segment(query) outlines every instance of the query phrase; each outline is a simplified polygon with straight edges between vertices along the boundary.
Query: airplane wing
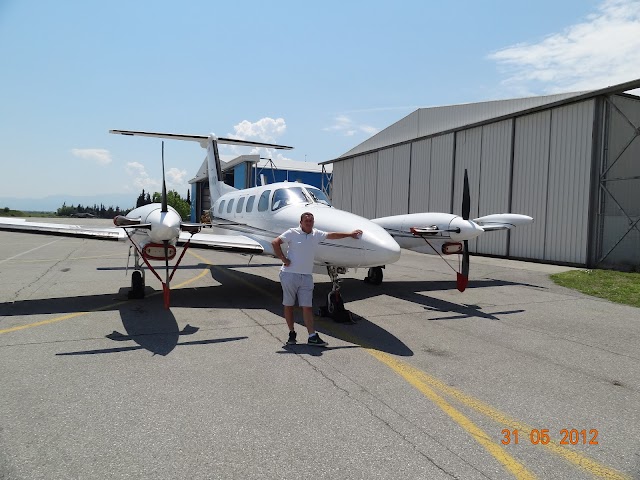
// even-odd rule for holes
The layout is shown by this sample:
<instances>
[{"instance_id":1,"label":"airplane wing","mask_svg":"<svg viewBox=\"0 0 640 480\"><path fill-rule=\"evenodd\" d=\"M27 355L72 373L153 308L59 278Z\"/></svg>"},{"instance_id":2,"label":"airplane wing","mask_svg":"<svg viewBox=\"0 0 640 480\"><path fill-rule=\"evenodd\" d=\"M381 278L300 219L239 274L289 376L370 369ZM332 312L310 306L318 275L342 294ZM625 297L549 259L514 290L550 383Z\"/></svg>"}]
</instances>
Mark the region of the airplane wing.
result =
<instances>
[{"instance_id":1,"label":"airplane wing","mask_svg":"<svg viewBox=\"0 0 640 480\"><path fill-rule=\"evenodd\" d=\"M509 214L492 214L471 220L481 227L485 231L491 231L511 229L515 227L533 223L533 218L525 215L507 213Z\"/></svg>"},{"instance_id":2,"label":"airplane wing","mask_svg":"<svg viewBox=\"0 0 640 480\"><path fill-rule=\"evenodd\" d=\"M51 235L98 239L105 240L122 241L127 239L126 234L122 228L110 227L89 227L77 225L36 222L27 221L21 218L14 218L0 217L0 230Z\"/></svg>"},{"instance_id":3,"label":"airplane wing","mask_svg":"<svg viewBox=\"0 0 640 480\"><path fill-rule=\"evenodd\" d=\"M197 233L192 236L187 232L181 232L178 243L183 244L190 240L190 248L204 248L239 253L248 253L258 255L264 252L263 247L256 241L248 237L241 235L228 235L204 233Z\"/></svg>"}]
</instances>

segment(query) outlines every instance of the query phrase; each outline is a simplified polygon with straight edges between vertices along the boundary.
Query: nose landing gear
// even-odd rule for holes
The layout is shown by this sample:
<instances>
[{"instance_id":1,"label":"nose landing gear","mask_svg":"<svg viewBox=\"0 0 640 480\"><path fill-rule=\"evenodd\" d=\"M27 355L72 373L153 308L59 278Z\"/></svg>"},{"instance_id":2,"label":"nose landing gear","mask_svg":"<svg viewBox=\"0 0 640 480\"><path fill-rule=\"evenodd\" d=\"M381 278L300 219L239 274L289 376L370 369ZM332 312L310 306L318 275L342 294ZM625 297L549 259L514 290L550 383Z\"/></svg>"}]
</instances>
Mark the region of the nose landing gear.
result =
<instances>
[{"instance_id":1,"label":"nose landing gear","mask_svg":"<svg viewBox=\"0 0 640 480\"><path fill-rule=\"evenodd\" d=\"M332 289L327 296L327 305L320 308L320 316L332 318L335 321L341 323L355 323L351 312L345 309L343 300L340 291L340 280L338 276L339 273L345 273L345 269L341 267L327 266L327 270L332 282Z\"/></svg>"},{"instance_id":2,"label":"nose landing gear","mask_svg":"<svg viewBox=\"0 0 640 480\"><path fill-rule=\"evenodd\" d=\"M145 279L144 270L142 270L139 260L139 256L137 252L138 251L134 251L134 260L135 264L131 279L131 289L128 293L128 299L141 299L145 297Z\"/></svg>"}]
</instances>

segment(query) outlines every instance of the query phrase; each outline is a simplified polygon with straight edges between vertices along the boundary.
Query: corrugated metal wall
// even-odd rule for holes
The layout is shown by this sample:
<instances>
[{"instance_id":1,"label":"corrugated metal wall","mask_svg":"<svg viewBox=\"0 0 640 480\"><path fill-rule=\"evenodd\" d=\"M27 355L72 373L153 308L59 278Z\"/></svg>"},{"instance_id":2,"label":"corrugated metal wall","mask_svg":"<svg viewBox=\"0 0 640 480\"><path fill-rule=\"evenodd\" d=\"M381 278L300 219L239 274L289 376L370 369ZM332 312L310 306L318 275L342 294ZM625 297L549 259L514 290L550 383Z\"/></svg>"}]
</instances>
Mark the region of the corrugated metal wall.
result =
<instances>
[{"instance_id":1,"label":"corrugated metal wall","mask_svg":"<svg viewBox=\"0 0 640 480\"><path fill-rule=\"evenodd\" d=\"M409 213L415 213L429 211L429 203L431 167L431 153L432 139L426 139L412 143L411 156L411 172L409 190Z\"/></svg>"},{"instance_id":2,"label":"corrugated metal wall","mask_svg":"<svg viewBox=\"0 0 640 480\"><path fill-rule=\"evenodd\" d=\"M411 160L411 144L405 144L393 148L393 181L391 215L405 214L408 213L409 195L410 164Z\"/></svg>"},{"instance_id":3,"label":"corrugated metal wall","mask_svg":"<svg viewBox=\"0 0 640 480\"><path fill-rule=\"evenodd\" d=\"M480 216L493 213L509 212L511 187L511 171L512 139L514 119L504 121L491 124L482 127L482 147L480 171L480 190L478 194L478 212ZM508 231L499 231L488 235L484 235L477 239L476 253L506 256L508 252Z\"/></svg>"},{"instance_id":4,"label":"corrugated metal wall","mask_svg":"<svg viewBox=\"0 0 640 480\"><path fill-rule=\"evenodd\" d=\"M589 204L592 150L592 131L594 116L594 100L552 109L549 160L549 173L547 215L545 229L545 260L583 264L587 263Z\"/></svg>"},{"instance_id":5,"label":"corrugated metal wall","mask_svg":"<svg viewBox=\"0 0 640 480\"><path fill-rule=\"evenodd\" d=\"M391 215L392 190L393 186L393 148L388 148L378 151L377 167L376 208L376 217L382 217Z\"/></svg>"},{"instance_id":6,"label":"corrugated metal wall","mask_svg":"<svg viewBox=\"0 0 640 480\"><path fill-rule=\"evenodd\" d=\"M526 214L534 218L534 223L532 227L520 229L516 228L510 234L510 255L518 258L543 259L545 251L545 233L547 202L549 155L549 143L551 124L551 111L547 110L542 112L517 118L516 123L514 143L513 175L512 190L512 212Z\"/></svg>"},{"instance_id":7,"label":"corrugated metal wall","mask_svg":"<svg viewBox=\"0 0 640 480\"><path fill-rule=\"evenodd\" d=\"M468 170L471 194L471 218L492 213L514 212L534 216L535 224L508 232L494 232L470 243L470 250L477 253L585 265L587 261L591 173L595 100L589 100L519 117L379 150L334 164L334 205L369 218L424 211L437 211L461 214L464 169ZM413 118L407 118L407 134L414 129ZM347 181L342 175L352 175Z\"/></svg>"},{"instance_id":8,"label":"corrugated metal wall","mask_svg":"<svg viewBox=\"0 0 640 480\"><path fill-rule=\"evenodd\" d=\"M429 211L451 213L452 209L451 185L453 172L453 167L456 135L453 133L432 138L431 161L431 170L429 194Z\"/></svg>"},{"instance_id":9,"label":"corrugated metal wall","mask_svg":"<svg viewBox=\"0 0 640 480\"><path fill-rule=\"evenodd\" d=\"M350 211L361 216L365 216L365 201L366 181L365 183L367 164L365 155L364 156L354 158L351 162L353 166L352 193L351 198L352 203Z\"/></svg>"}]
</instances>

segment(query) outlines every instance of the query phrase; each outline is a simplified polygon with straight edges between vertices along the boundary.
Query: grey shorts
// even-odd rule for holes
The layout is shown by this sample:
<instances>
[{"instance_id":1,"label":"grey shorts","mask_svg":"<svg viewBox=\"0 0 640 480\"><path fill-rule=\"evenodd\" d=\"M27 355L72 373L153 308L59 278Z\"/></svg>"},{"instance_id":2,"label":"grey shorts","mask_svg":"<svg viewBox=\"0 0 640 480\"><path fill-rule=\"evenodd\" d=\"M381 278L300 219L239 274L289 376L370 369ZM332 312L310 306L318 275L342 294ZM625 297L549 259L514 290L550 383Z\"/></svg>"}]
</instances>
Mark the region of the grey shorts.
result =
<instances>
[{"instance_id":1,"label":"grey shorts","mask_svg":"<svg viewBox=\"0 0 640 480\"><path fill-rule=\"evenodd\" d=\"M280 271L280 277L283 293L283 306L295 306L297 296L299 307L312 307L313 293L314 284L313 281L313 276L310 274L302 274Z\"/></svg>"}]
</instances>

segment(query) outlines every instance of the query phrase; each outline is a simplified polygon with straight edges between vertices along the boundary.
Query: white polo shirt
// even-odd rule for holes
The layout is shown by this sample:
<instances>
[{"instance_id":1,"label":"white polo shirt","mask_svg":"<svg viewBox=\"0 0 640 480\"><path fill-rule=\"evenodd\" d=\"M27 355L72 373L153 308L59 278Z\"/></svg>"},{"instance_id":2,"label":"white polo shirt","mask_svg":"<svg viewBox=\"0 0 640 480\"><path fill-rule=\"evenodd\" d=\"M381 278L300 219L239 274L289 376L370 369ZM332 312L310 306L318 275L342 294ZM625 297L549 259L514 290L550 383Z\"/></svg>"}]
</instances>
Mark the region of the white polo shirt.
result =
<instances>
[{"instance_id":1,"label":"white polo shirt","mask_svg":"<svg viewBox=\"0 0 640 480\"><path fill-rule=\"evenodd\" d=\"M288 267L282 264L281 270L285 272L304 274L311 274L313 271L314 256L317 245L325 239L328 233L314 228L311 233L308 234L303 231L301 227L297 227L288 230L279 236L288 247L287 256L291 263Z\"/></svg>"}]
</instances>

